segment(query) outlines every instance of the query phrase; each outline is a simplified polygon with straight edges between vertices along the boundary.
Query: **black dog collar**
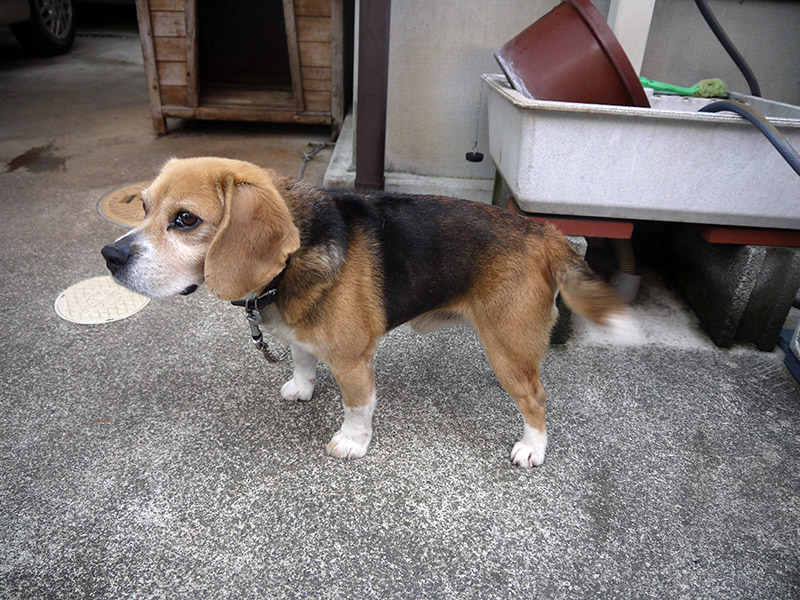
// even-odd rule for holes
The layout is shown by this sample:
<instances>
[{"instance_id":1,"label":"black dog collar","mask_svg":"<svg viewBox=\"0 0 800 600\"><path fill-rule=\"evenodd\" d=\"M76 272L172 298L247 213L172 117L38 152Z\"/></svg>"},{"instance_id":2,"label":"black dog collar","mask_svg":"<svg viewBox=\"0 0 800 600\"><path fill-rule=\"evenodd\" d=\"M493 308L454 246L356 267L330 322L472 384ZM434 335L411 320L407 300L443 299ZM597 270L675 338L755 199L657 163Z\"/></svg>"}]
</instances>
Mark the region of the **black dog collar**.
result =
<instances>
[{"instance_id":1,"label":"black dog collar","mask_svg":"<svg viewBox=\"0 0 800 600\"><path fill-rule=\"evenodd\" d=\"M264 291L260 295L253 299L249 300L240 299L231 302L232 305L237 306L244 307L249 310L262 310L271 304L275 302L277 296L278 286L290 264L288 259L286 265L282 271L269 283Z\"/></svg>"}]
</instances>

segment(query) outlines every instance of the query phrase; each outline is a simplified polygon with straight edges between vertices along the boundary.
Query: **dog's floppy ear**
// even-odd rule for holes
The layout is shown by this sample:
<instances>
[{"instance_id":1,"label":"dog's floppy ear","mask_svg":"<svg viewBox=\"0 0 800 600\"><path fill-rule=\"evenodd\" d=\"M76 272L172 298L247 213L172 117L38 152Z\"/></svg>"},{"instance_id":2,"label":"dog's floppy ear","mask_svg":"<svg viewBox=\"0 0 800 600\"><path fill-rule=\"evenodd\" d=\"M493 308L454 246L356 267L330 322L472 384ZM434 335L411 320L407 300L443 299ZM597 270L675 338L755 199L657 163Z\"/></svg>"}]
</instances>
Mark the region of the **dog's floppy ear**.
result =
<instances>
[{"instance_id":1,"label":"dog's floppy ear","mask_svg":"<svg viewBox=\"0 0 800 600\"><path fill-rule=\"evenodd\" d=\"M217 189L224 206L224 214L215 237L210 246L205 260L205 281L210 291L222 300L236 300L265 286L283 270L289 255L300 247L299 232L293 222L286 203L272 183L266 177L256 182L239 182L232 174L223 181L217 181Z\"/></svg>"}]
</instances>

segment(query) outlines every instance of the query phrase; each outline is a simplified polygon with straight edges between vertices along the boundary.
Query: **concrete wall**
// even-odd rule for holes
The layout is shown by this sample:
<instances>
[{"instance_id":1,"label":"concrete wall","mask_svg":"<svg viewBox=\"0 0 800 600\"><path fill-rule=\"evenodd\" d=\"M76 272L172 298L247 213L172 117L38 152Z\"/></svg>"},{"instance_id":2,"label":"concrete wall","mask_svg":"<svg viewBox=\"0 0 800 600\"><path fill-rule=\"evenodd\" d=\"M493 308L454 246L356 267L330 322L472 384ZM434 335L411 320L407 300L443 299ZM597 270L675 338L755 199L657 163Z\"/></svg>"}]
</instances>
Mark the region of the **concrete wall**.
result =
<instances>
[{"instance_id":1,"label":"concrete wall","mask_svg":"<svg viewBox=\"0 0 800 600\"><path fill-rule=\"evenodd\" d=\"M469 163L463 156L472 148L480 114L479 148L488 148L485 95L479 112L481 74L500 71L492 52L557 4L558 0L513 0L506 2L395 0L392 5L387 128L387 170L400 172L461 178L493 178L494 170L487 152L483 163Z\"/></svg>"},{"instance_id":2,"label":"concrete wall","mask_svg":"<svg viewBox=\"0 0 800 600\"><path fill-rule=\"evenodd\" d=\"M706 0L731 39L745 58L758 79L764 98L800 106L800 3L796 0ZM657 0L641 74L653 79L689 85L710 77L721 77L732 91L750 93L743 77L702 18L693 0Z\"/></svg>"},{"instance_id":3,"label":"concrete wall","mask_svg":"<svg viewBox=\"0 0 800 600\"><path fill-rule=\"evenodd\" d=\"M505 0L501 3L472 0L396 0L392 3L387 128L387 188L413 192L449 194L489 202L495 170L488 152L485 92L481 103L481 74L500 72L492 52L557 4L559 0ZM800 2L793 0L710 0L710 5L758 77L765 98L800 105ZM657 0L642 69L644 76L689 86L704 78L721 77L736 91L748 92L743 79L706 24L692 0ZM353 118L340 140L326 183L330 185L352 185L353 171L351 131ZM479 122L478 149L486 155L482 163L468 163L463 156L473 147ZM610 0L594 0L595 7L607 17Z\"/></svg>"}]
</instances>

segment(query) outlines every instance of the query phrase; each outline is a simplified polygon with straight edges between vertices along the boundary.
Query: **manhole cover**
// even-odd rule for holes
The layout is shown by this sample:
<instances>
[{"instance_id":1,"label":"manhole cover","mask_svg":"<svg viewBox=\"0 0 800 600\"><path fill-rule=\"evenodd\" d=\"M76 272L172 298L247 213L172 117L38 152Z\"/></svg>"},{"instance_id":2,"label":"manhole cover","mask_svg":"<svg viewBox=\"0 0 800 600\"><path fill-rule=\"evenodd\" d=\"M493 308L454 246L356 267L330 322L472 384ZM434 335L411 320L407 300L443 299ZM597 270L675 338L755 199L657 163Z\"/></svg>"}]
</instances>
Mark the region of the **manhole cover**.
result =
<instances>
[{"instance_id":1,"label":"manhole cover","mask_svg":"<svg viewBox=\"0 0 800 600\"><path fill-rule=\"evenodd\" d=\"M98 207L101 214L105 217L113 222L120 224L134 227L140 223L144 217L144 213L141 193L151 182L140 182L142 183L132 184L112 192L101 199Z\"/></svg>"},{"instance_id":2,"label":"manhole cover","mask_svg":"<svg viewBox=\"0 0 800 600\"><path fill-rule=\"evenodd\" d=\"M139 311L149 303L149 299L129 290L118 284L109 276L100 276L83 281L69 287L58 296L55 302L55 311L61 318L71 322L85 324L101 324L123 319Z\"/></svg>"}]
</instances>

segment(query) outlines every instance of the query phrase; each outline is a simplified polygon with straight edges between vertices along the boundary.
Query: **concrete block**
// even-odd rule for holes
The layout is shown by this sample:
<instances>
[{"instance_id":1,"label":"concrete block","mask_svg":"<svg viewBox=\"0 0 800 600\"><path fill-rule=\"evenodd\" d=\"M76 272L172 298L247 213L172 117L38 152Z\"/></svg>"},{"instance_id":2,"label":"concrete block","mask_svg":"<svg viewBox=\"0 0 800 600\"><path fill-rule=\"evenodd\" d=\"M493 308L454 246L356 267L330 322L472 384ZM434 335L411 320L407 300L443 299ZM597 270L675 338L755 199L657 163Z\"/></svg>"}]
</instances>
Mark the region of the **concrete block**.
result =
<instances>
[{"instance_id":1,"label":"concrete block","mask_svg":"<svg viewBox=\"0 0 800 600\"><path fill-rule=\"evenodd\" d=\"M729 347L736 343L754 343L760 350L771 351L775 345L800 283L800 249L768 246L713 244L706 242L690 225L679 225L671 230L670 241L674 274L691 307L715 343L722 347Z\"/></svg>"}]
</instances>

